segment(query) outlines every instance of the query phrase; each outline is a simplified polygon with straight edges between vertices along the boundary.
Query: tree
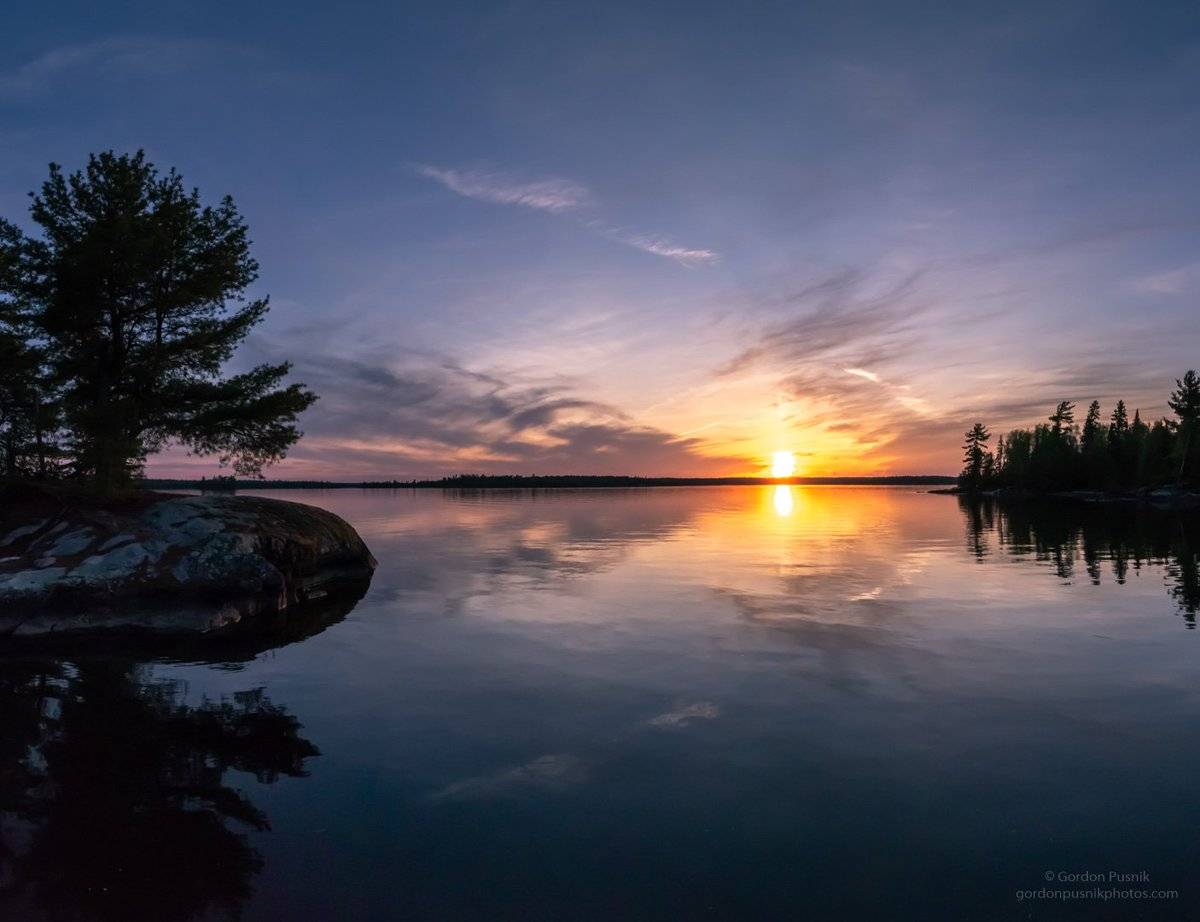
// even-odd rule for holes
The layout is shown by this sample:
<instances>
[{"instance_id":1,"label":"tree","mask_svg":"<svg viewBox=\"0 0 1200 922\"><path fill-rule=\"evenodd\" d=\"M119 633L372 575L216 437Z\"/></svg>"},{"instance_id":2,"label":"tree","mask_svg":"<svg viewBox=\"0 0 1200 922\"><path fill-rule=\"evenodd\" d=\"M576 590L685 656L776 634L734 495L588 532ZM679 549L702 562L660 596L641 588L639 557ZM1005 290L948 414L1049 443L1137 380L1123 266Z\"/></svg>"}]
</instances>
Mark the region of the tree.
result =
<instances>
[{"instance_id":1,"label":"tree","mask_svg":"<svg viewBox=\"0 0 1200 922\"><path fill-rule=\"evenodd\" d=\"M1049 419L1052 425L1052 431L1057 434L1065 428L1069 427L1073 424L1074 420L1073 414L1074 406L1072 402L1064 400L1057 405L1056 409Z\"/></svg>"},{"instance_id":2,"label":"tree","mask_svg":"<svg viewBox=\"0 0 1200 922\"><path fill-rule=\"evenodd\" d=\"M1099 442L1099 436L1101 428L1100 417L1100 405L1098 401L1092 401L1086 415L1080 438L1081 447L1086 451L1090 449Z\"/></svg>"},{"instance_id":3,"label":"tree","mask_svg":"<svg viewBox=\"0 0 1200 922\"><path fill-rule=\"evenodd\" d=\"M1130 468L1131 448L1131 440L1130 426L1126 406L1123 400L1118 400L1110 419L1107 435L1107 444L1109 461L1115 480L1120 486L1125 487L1129 485L1133 473Z\"/></svg>"},{"instance_id":4,"label":"tree","mask_svg":"<svg viewBox=\"0 0 1200 922\"><path fill-rule=\"evenodd\" d=\"M76 472L108 491L119 487L139 472L146 457L173 440L200 454L216 454L239 474L254 475L283 456L300 435L295 418L317 398L300 384L281 385L291 364L263 364L239 376L221 377L222 367L268 309L267 298L246 300L246 289L257 279L258 265L250 255L246 226L229 196L214 206L202 205L197 189L188 192L175 169L162 176L140 151L134 155L92 154L85 169L66 176L57 164L32 201L31 216L41 229L41 238L5 242L5 250L23 249L29 269L18 279L3 279L7 298L25 303L52 359L50 367L62 387L62 413Z\"/></svg>"},{"instance_id":5,"label":"tree","mask_svg":"<svg viewBox=\"0 0 1200 922\"><path fill-rule=\"evenodd\" d=\"M1129 423L1126 406L1123 400L1119 400L1111 416L1108 437L1110 444L1122 440L1129 432Z\"/></svg>"},{"instance_id":6,"label":"tree","mask_svg":"<svg viewBox=\"0 0 1200 922\"><path fill-rule=\"evenodd\" d=\"M1177 426L1179 436L1178 449L1179 459L1178 480L1183 481L1188 474L1189 462L1194 440L1194 434L1200 414L1200 378L1194 370L1188 370L1182 378L1175 381L1177 386L1168 399L1168 405L1179 418Z\"/></svg>"},{"instance_id":7,"label":"tree","mask_svg":"<svg viewBox=\"0 0 1200 922\"><path fill-rule=\"evenodd\" d=\"M1105 427L1101 420L1100 403L1093 400L1089 406L1081 432L1079 442L1082 455L1082 470L1085 483L1089 488L1103 488L1110 479L1110 468Z\"/></svg>"},{"instance_id":8,"label":"tree","mask_svg":"<svg viewBox=\"0 0 1200 922\"><path fill-rule=\"evenodd\" d=\"M44 350L36 343L27 299L20 294L29 276L29 250L19 229L0 219L0 472L9 477L25 474L46 476L54 447L51 432L56 426L56 408L52 394L53 386L47 374Z\"/></svg>"},{"instance_id":9,"label":"tree","mask_svg":"<svg viewBox=\"0 0 1200 922\"><path fill-rule=\"evenodd\" d=\"M985 447L991 435L982 423L978 422L965 434L964 451L964 468L959 478L961 485L975 489L981 485L985 468L989 466L988 461L990 454Z\"/></svg>"}]
</instances>

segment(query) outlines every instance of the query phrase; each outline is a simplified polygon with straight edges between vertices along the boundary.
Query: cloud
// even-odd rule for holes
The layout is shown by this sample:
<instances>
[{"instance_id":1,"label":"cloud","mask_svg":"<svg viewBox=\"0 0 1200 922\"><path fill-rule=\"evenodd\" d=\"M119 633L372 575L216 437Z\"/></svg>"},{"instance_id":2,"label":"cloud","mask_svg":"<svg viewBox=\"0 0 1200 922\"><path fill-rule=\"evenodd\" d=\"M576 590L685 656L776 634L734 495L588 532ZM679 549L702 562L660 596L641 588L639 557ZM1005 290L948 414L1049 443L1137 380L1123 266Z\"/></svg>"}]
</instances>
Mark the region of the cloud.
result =
<instances>
[{"instance_id":1,"label":"cloud","mask_svg":"<svg viewBox=\"0 0 1200 922\"><path fill-rule=\"evenodd\" d=\"M419 175L437 182L459 195L477 200L500 204L515 205L556 214L574 213L593 205L594 199L589 189L583 184L565 178L550 178L525 182L506 174L492 171L447 169L427 164L415 164L413 168ZM580 218L582 225L606 238L649 254L669 259L683 266L694 267L714 263L720 258L715 250L682 246L663 236L641 233L614 226L601 220Z\"/></svg>"},{"instance_id":2,"label":"cloud","mask_svg":"<svg viewBox=\"0 0 1200 922\"><path fill-rule=\"evenodd\" d=\"M1200 264L1191 264L1174 269L1147 275L1134 280L1132 284L1133 290L1141 294L1161 296L1179 295L1191 289L1200 275Z\"/></svg>"},{"instance_id":3,"label":"cloud","mask_svg":"<svg viewBox=\"0 0 1200 922\"><path fill-rule=\"evenodd\" d=\"M113 38L65 46L50 50L13 70L0 75L0 98L19 99L36 97L53 90L55 86L80 71L86 71L94 77L148 77L165 75L214 61L227 63L231 57L257 61L262 57L253 50L233 45L197 39L171 39L132 36Z\"/></svg>"},{"instance_id":4,"label":"cloud","mask_svg":"<svg viewBox=\"0 0 1200 922\"><path fill-rule=\"evenodd\" d=\"M419 163L415 168L420 175L438 182L455 193L468 198L500 204L516 205L554 213L577 209L589 203L591 198L589 191L585 186L567 179L552 178L527 182L522 182L500 173L466 170L445 169Z\"/></svg>"},{"instance_id":5,"label":"cloud","mask_svg":"<svg viewBox=\"0 0 1200 922\"><path fill-rule=\"evenodd\" d=\"M879 375L873 372L859 368L846 368L842 370L847 374L853 375L875 383L880 383L881 379Z\"/></svg>"},{"instance_id":6,"label":"cloud","mask_svg":"<svg viewBox=\"0 0 1200 922\"><path fill-rule=\"evenodd\" d=\"M755 364L796 365L819 360L838 361L843 368L861 369L885 353L890 354L902 348L901 338L912 333L919 317L927 306L915 296L924 271L910 271L897 278L875 278L860 270L846 269L805 285L792 294L758 299L760 306L795 314L759 334L758 342L745 349L718 370L718 374L727 375L742 371Z\"/></svg>"},{"instance_id":7,"label":"cloud","mask_svg":"<svg viewBox=\"0 0 1200 922\"><path fill-rule=\"evenodd\" d=\"M647 235L612 226L600 221L593 220L584 222L588 227L609 239L648 253L670 259L684 266L693 267L716 263L720 257L716 251L704 248L690 248L673 243L667 237Z\"/></svg>"},{"instance_id":8,"label":"cloud","mask_svg":"<svg viewBox=\"0 0 1200 922\"><path fill-rule=\"evenodd\" d=\"M614 406L582 396L573 383L561 379L531 380L499 370L477 371L463 367L441 355L411 353L388 357L381 354L350 357L283 348L257 337L251 343L261 359L273 360L286 351L295 359L295 375L322 396L320 402L302 418L305 436L274 476L301 476L307 469L340 479L364 478L407 479L468 472L684 475L742 473L749 465L747 459L724 454L712 455L706 441L641 424Z\"/></svg>"},{"instance_id":9,"label":"cloud","mask_svg":"<svg viewBox=\"0 0 1200 922\"><path fill-rule=\"evenodd\" d=\"M616 231L609 235L620 242L645 252L671 259L683 265L691 267L714 263L720 258L714 250L688 248L674 244L665 238L626 234Z\"/></svg>"}]
</instances>

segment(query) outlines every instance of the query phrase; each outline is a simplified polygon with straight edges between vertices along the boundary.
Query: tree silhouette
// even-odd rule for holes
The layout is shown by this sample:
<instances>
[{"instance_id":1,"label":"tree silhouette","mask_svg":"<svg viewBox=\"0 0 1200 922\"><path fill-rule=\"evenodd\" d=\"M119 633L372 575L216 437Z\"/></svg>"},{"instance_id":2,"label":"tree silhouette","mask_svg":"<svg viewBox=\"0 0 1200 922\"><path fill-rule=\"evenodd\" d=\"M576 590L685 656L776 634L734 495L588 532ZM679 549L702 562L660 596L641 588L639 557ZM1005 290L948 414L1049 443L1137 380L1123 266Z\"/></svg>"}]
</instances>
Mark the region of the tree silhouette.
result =
<instances>
[{"instance_id":1,"label":"tree silhouette","mask_svg":"<svg viewBox=\"0 0 1200 922\"><path fill-rule=\"evenodd\" d=\"M1100 415L1100 405L1098 401L1091 401L1080 436L1081 447L1086 451L1098 444L1101 430Z\"/></svg>"},{"instance_id":2,"label":"tree silhouette","mask_svg":"<svg viewBox=\"0 0 1200 922\"><path fill-rule=\"evenodd\" d=\"M1049 420L1051 422L1053 432L1058 433L1063 429L1069 427L1073 424L1074 420L1073 411L1075 406L1072 402L1064 400L1057 405L1055 411L1050 415Z\"/></svg>"},{"instance_id":3,"label":"tree silhouette","mask_svg":"<svg viewBox=\"0 0 1200 922\"><path fill-rule=\"evenodd\" d=\"M1065 400L1058 403L1045 422L1028 429L1015 429L998 437L996 455L984 455L980 442L969 433L964 448L964 468L960 476L960 486L972 490L1013 487L1038 491L1065 491L1082 487L1103 490L1162 487L1172 483L1195 483L1200 470L1196 457L1200 416L1200 376L1189 370L1177 383L1168 401L1176 420L1158 419L1148 426L1137 409L1130 424L1125 400L1118 400L1107 424L1102 421L1100 403L1092 400L1081 428L1074 425L1074 403Z\"/></svg>"},{"instance_id":4,"label":"tree silhouette","mask_svg":"<svg viewBox=\"0 0 1200 922\"><path fill-rule=\"evenodd\" d=\"M58 449L51 434L57 427L57 408L53 393L53 386L46 373L45 350L36 345L28 299L14 293L25 283L28 268L27 251L22 233L14 226L0 219L0 473L10 477L21 475L48 476Z\"/></svg>"},{"instance_id":5,"label":"tree silhouette","mask_svg":"<svg viewBox=\"0 0 1200 922\"><path fill-rule=\"evenodd\" d=\"M1126 406L1124 400L1118 400L1110 419L1110 423L1108 434L1110 443L1118 442L1128 434L1129 428L1129 423Z\"/></svg>"},{"instance_id":6,"label":"tree silhouette","mask_svg":"<svg viewBox=\"0 0 1200 922\"><path fill-rule=\"evenodd\" d=\"M1200 414L1200 379L1194 370L1188 370L1182 378L1175 381L1177 386L1168 399L1168 405L1179 418L1177 425L1180 439L1178 452L1179 456L1178 480L1182 481L1190 475L1190 467L1189 463L1193 450L1194 434Z\"/></svg>"},{"instance_id":7,"label":"tree silhouette","mask_svg":"<svg viewBox=\"0 0 1200 922\"><path fill-rule=\"evenodd\" d=\"M977 422L965 435L964 448L964 467L960 477L960 483L972 487L977 486L983 482L985 468L988 464L990 456L986 447L990 434L982 423Z\"/></svg>"},{"instance_id":8,"label":"tree silhouette","mask_svg":"<svg viewBox=\"0 0 1200 922\"><path fill-rule=\"evenodd\" d=\"M62 386L62 411L75 470L104 489L115 489L138 473L145 458L173 439L199 454L217 454L240 474L252 475L282 457L299 436L295 418L317 398L299 384L281 386L290 364L263 364L237 376L221 377L221 367L267 311L267 299L245 300L246 288L257 278L258 265L250 256L246 225L228 196L214 206L203 205L196 190L188 192L174 169L162 176L140 153L91 155L85 169L68 175L52 163L49 178L32 200L31 215L41 232L39 239L26 238L7 224L0 241L0 300L23 307L48 355L51 370Z\"/></svg>"}]
</instances>

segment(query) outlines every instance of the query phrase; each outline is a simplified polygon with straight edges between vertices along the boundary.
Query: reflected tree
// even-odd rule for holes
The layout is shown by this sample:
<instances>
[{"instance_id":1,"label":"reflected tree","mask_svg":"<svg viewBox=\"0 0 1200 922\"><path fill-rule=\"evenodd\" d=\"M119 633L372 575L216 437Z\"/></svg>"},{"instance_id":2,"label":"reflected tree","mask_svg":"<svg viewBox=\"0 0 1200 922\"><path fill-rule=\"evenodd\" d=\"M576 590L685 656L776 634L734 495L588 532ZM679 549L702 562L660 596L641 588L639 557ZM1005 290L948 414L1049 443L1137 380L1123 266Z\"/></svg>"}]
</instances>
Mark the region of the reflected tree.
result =
<instances>
[{"instance_id":1,"label":"reflected tree","mask_svg":"<svg viewBox=\"0 0 1200 922\"><path fill-rule=\"evenodd\" d=\"M319 751L299 734L299 721L255 688L226 699L188 704L181 683L154 678L148 669L125 662L87 662L74 667L44 661L0 664L0 811L0 915L62 919L180 920L214 915L237 916L263 863L246 832L270 828L266 815L225 780L229 770L251 773L262 782L306 775L305 763Z\"/></svg>"},{"instance_id":2,"label":"reflected tree","mask_svg":"<svg viewBox=\"0 0 1200 922\"><path fill-rule=\"evenodd\" d=\"M1194 516L1161 510L1141 504L1106 504L1099 506L1066 503L1008 502L987 497L960 496L959 501L968 530L969 548L976 558L984 555L992 533L1001 549L1018 558L1029 557L1053 567L1058 578L1072 580L1076 563L1082 562L1091 583L1098 585L1103 581L1106 562L1115 583L1125 584L1131 567L1135 572L1148 565L1160 566L1167 579L1167 588L1189 628L1195 627L1200 608L1200 523Z\"/></svg>"}]
</instances>

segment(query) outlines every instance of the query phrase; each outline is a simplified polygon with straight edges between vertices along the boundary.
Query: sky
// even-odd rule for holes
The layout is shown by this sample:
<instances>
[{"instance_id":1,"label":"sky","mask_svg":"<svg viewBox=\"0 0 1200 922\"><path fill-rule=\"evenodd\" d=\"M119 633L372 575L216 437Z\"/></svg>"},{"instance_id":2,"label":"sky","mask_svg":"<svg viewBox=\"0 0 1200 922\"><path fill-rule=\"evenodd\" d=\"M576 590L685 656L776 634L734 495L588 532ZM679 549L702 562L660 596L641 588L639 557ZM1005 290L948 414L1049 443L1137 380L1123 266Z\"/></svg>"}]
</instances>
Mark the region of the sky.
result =
<instances>
[{"instance_id":1,"label":"sky","mask_svg":"<svg viewBox=\"0 0 1200 922\"><path fill-rule=\"evenodd\" d=\"M998 431L1044 419L1058 400L1100 401L1106 414L1120 396L1148 418L1164 414L1173 379L1200 362L1200 11L1195 3L665 3L418 3L6 2L0 21L0 214L28 228L26 193L41 183L51 160L76 169L93 150L144 151L160 167L174 166L210 200L230 193L248 222L271 311L230 367L284 359L321 398L300 420L306 435L269 477L408 478L468 472L729 475L764 474L774 451L794 451L800 475L956 473L963 431L979 418ZM214 475L217 463L175 450L151 461L151 475Z\"/></svg>"}]
</instances>

